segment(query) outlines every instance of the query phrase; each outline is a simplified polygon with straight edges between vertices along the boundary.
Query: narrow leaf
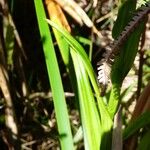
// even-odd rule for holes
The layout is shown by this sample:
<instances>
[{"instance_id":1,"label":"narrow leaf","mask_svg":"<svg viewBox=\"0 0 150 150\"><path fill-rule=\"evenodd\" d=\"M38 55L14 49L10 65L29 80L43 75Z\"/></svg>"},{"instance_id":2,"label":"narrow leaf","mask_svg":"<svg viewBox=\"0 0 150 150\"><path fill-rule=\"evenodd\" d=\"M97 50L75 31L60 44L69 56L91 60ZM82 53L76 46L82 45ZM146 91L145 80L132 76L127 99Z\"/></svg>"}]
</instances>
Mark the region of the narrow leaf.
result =
<instances>
[{"instance_id":1,"label":"narrow leaf","mask_svg":"<svg viewBox=\"0 0 150 150\"><path fill-rule=\"evenodd\" d=\"M132 135L140 129L144 127L149 124L150 124L150 112L146 112L144 113L135 120L130 123L127 128L126 127L123 133L123 138L124 140L131 136Z\"/></svg>"},{"instance_id":2,"label":"narrow leaf","mask_svg":"<svg viewBox=\"0 0 150 150\"><path fill-rule=\"evenodd\" d=\"M41 38L43 43L43 47L48 73L49 78L53 96L55 110L58 128L59 133L60 137L60 141L61 147L62 150L71 149L71 150L74 149L73 146L73 142L70 125L69 120L68 112L67 111L67 107L65 101L64 93L62 83L60 74L57 61L55 52L52 41L51 36L48 25L44 20L45 16L46 17L44 9L42 2L42 0L34 0L35 7L38 21L40 32Z\"/></svg>"}]
</instances>

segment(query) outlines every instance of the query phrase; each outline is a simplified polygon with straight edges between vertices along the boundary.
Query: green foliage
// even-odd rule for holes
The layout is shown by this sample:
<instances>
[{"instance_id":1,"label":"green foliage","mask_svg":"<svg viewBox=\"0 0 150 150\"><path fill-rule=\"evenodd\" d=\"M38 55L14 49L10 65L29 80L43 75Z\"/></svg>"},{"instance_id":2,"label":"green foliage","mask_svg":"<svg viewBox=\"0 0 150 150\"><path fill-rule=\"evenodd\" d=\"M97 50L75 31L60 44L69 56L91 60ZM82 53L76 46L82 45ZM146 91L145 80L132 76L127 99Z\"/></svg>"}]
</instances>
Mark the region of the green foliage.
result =
<instances>
[{"instance_id":1,"label":"green foliage","mask_svg":"<svg viewBox=\"0 0 150 150\"><path fill-rule=\"evenodd\" d=\"M99 131L100 131L100 121L99 116L97 111L96 106L94 99L94 95L93 95L91 87L89 82L88 75L82 62L82 61L78 55L77 53L72 50L71 49L71 53L73 60L75 69L77 80L78 89L79 97L79 101L81 117L83 130L85 146L86 149L99 149L100 141L100 132L96 132ZM94 126L95 130L93 130L93 128Z\"/></svg>"},{"instance_id":2,"label":"green foliage","mask_svg":"<svg viewBox=\"0 0 150 150\"><path fill-rule=\"evenodd\" d=\"M150 119L149 115L150 117L150 112L146 112L144 113L135 120L133 121L129 124L128 124L127 128L125 128L123 135L123 139L125 139L129 137L133 134L141 129L141 128L145 127L145 126L150 124Z\"/></svg>"},{"instance_id":3,"label":"green foliage","mask_svg":"<svg viewBox=\"0 0 150 150\"><path fill-rule=\"evenodd\" d=\"M120 49L120 53L116 58L113 66L111 74L112 88L107 109L103 102L102 98L99 97L99 93L97 85L92 67L88 57L84 50L77 41L64 30L49 20L46 20L49 24L57 29L65 38L67 42L71 48L70 50L73 61L75 71L77 80L77 88L78 92L77 93L79 98L79 102L81 117L82 122L85 146L86 149L98 149L100 144L101 149L110 149L111 142L107 146L106 141L111 140L111 134L112 122L111 118L113 119L114 115L117 110L120 99L120 92L122 83L127 74L131 68L134 60L137 53L140 37L143 31L144 23L138 26L140 27L134 31L129 38ZM134 12L136 5L136 3L129 6L130 1L126 1L122 6L119 12L117 20L113 31L113 35L117 37L127 24L132 15L125 15L129 12ZM94 98L92 92L89 82L89 78L97 97L98 107L101 116L98 115L98 111L94 102ZM117 25L121 22L121 27L119 32ZM95 126L95 133L92 132L92 127ZM96 133L100 132L100 135ZM129 19L126 19L127 16Z\"/></svg>"},{"instance_id":4,"label":"green foliage","mask_svg":"<svg viewBox=\"0 0 150 150\"><path fill-rule=\"evenodd\" d=\"M120 92L122 83L124 79L128 73L132 66L136 55L138 50L138 47L141 35L142 34L144 30L145 22L142 22L138 27L130 36L119 49L119 54L115 59L114 63L112 67L111 77L112 87L111 95L110 97L108 106L109 106L110 113L112 116L112 118L117 110L118 105L120 101ZM133 13L135 10L136 5L135 1L133 4L132 0L127 0L126 2L122 4L122 6L119 11L117 19L112 32L114 37L117 38L118 36L127 24L130 19L131 21L131 17Z\"/></svg>"},{"instance_id":5,"label":"green foliage","mask_svg":"<svg viewBox=\"0 0 150 150\"><path fill-rule=\"evenodd\" d=\"M20 137L26 140L20 142L28 141L28 137L24 138L24 131L29 130L27 134L30 136L33 132L40 137L40 141L36 140L36 136L31 137L31 140L41 143L41 150L43 145L59 138L60 144L58 143L62 150L69 150L78 149L78 145L84 145L85 150L110 150L112 147L113 134L112 130L117 130L112 126L117 127L115 123L114 118L119 106L123 103L122 107L124 112L124 105L131 105L124 101L124 97L128 96L135 85L131 85L126 89L122 88L123 81L132 67L133 63L138 51L139 42L145 26L147 20L144 20L139 24L135 30L131 32L129 37L119 46L119 53L115 57L110 76L111 78L111 85L108 91L104 97L100 96L101 89L99 88L94 70L91 62L93 57L95 43L87 38L83 38L83 34L73 37L68 31L63 28L59 19L54 17L52 20L46 19L46 11L42 0L34 0L34 4L38 26L36 29L36 34L40 33L40 43L43 49L44 55L43 59L46 63L47 74L43 77L48 77L50 88L48 99L43 93L38 93L40 91L44 89L46 85L42 86L42 76L35 77L34 73L32 74L25 70L30 77L27 77L27 81L31 90L29 93L39 91L34 95L40 94L31 99L32 95L21 95L24 89L23 85L25 81L21 81L21 87L18 83L18 74L15 72L19 72L14 64L20 62L13 59L14 50L18 57L15 47L14 30L7 20L3 20L3 32L5 52L7 60L7 65L13 66L10 75L7 77L12 89L12 94L17 100L12 101L20 104L14 104L17 113L17 118L22 124L19 126L23 132ZM123 118L124 118L122 127L125 127L123 131L123 142L129 138L136 134L138 138L137 150L147 150L149 146L150 131L149 127L150 121L150 112L148 111L139 116L133 121L128 123L128 116L123 112ZM117 19L112 30L112 35L114 39L117 39L134 15L137 6L146 2L142 0L138 1L130 0L120 0L119 3ZM143 78L143 86L149 82L150 77L149 73L150 69L149 65L150 63L150 53L146 52L145 57L146 55L145 63L143 67L143 71L145 74ZM81 123L76 127L73 126L72 119L70 112L72 111L72 104L76 106L75 111L79 112ZM5 118L5 100L2 102L0 110L3 113L0 116L0 125L4 126ZM69 89L75 96L71 101L65 98L65 88ZM101 28L114 19L110 17L106 21L105 23L100 24ZM31 85L36 79L35 86L38 89L32 89ZM51 117L56 119L56 124L51 122ZM38 64L42 64L41 59L37 56ZM7 138L3 134L0 140L0 146L1 144L1 139ZM21 144L22 149L27 149L29 148ZM64 81L64 76L71 80L69 81ZM83 46L88 46L89 47L88 52ZM33 54L27 54L32 56L37 53L34 50ZM38 70L44 69L37 65ZM35 133L39 130L40 132L42 128L42 133ZM94 18L98 16L93 16L92 11L91 16ZM1 90L0 93L0 99L4 99L1 96ZM77 24L71 23L74 27ZM17 60L22 60L20 56ZM17 4L17 1L11 1ZM24 65L27 62L22 61ZM74 29L78 30L78 26ZM12 8L14 13L16 11ZM41 74L42 71L37 73ZM40 105L42 104L47 106Z\"/></svg>"},{"instance_id":6,"label":"green foliage","mask_svg":"<svg viewBox=\"0 0 150 150\"><path fill-rule=\"evenodd\" d=\"M150 135L150 130L146 133L145 133L141 140L139 145L138 146L137 150L149 150L150 142L149 143Z\"/></svg>"},{"instance_id":7,"label":"green foliage","mask_svg":"<svg viewBox=\"0 0 150 150\"><path fill-rule=\"evenodd\" d=\"M64 92L63 88L57 60L51 36L48 25L47 24L44 19L46 17L43 5L41 0L35 0L34 2L35 4L36 12L39 26L41 37L43 43L43 47L48 73L49 78L52 91L53 95L54 104L57 122L60 139L61 146L62 150L70 149L74 149L73 146L73 142L71 130L69 120L66 103L65 100Z\"/></svg>"},{"instance_id":8,"label":"green foliage","mask_svg":"<svg viewBox=\"0 0 150 150\"><path fill-rule=\"evenodd\" d=\"M123 30L127 24L131 19L133 15L134 10L135 12L136 5L136 1L130 0L126 0L122 2L120 7L118 11L117 19L114 26L112 31L112 35L114 39L118 39L117 38Z\"/></svg>"},{"instance_id":9,"label":"green foliage","mask_svg":"<svg viewBox=\"0 0 150 150\"><path fill-rule=\"evenodd\" d=\"M64 36L71 47L71 55L73 59L77 81L77 86L79 96L79 100L81 116L84 134L85 146L88 149L99 149L100 145L103 149L111 145L109 144L108 146L107 141L109 137L110 139L110 135L109 131L111 130L112 126L112 122L105 106L102 100L99 96L99 91L98 86L96 82L95 75L88 57L81 45L66 31L48 19L47 21L50 25L54 27ZM95 100L91 86L89 82L89 78L96 94L96 96L98 104L98 108L96 108ZM97 109L100 109L98 113ZM93 126L94 128L96 130L93 130ZM100 117L99 114L100 111ZM100 141L103 140L103 142Z\"/></svg>"}]
</instances>

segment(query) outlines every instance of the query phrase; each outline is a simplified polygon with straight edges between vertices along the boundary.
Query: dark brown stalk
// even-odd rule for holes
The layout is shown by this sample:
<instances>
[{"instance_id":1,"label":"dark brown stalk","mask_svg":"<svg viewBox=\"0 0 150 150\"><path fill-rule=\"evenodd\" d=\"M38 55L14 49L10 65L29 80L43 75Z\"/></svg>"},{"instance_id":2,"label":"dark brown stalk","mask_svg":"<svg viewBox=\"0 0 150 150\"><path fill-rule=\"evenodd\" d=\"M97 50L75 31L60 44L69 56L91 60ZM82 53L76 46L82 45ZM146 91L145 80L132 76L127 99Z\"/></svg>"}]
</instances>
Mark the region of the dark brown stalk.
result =
<instances>
[{"instance_id":1,"label":"dark brown stalk","mask_svg":"<svg viewBox=\"0 0 150 150\"><path fill-rule=\"evenodd\" d=\"M142 84L142 80L143 70L143 66L145 59L144 58L145 50L143 49L145 41L145 37L146 27L146 25L144 31L142 35L140 48L139 53L140 57L139 62L138 77L137 93L137 100L139 97L141 92Z\"/></svg>"},{"instance_id":2,"label":"dark brown stalk","mask_svg":"<svg viewBox=\"0 0 150 150\"><path fill-rule=\"evenodd\" d=\"M6 106L5 107L5 117L6 125L8 132L8 138L9 146L12 146L8 148L14 150L17 144L18 133L18 129L15 117L15 112L12 99L10 90L9 81L8 73L6 68L2 61L3 60L5 59L1 57L3 56L1 54L0 59L0 88L4 97ZM3 49L1 39L0 37L0 49L1 53L3 53Z\"/></svg>"}]
</instances>

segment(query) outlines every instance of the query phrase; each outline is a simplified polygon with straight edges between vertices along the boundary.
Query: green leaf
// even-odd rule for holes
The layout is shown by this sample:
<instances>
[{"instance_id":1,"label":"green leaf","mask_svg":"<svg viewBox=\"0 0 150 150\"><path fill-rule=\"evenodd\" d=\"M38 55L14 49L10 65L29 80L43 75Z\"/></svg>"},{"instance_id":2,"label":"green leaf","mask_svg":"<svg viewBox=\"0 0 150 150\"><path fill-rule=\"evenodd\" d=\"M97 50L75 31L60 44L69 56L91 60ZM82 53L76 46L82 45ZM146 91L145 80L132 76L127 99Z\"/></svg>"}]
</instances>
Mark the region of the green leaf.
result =
<instances>
[{"instance_id":1,"label":"green leaf","mask_svg":"<svg viewBox=\"0 0 150 150\"><path fill-rule=\"evenodd\" d=\"M132 0L124 0L121 4L121 5L118 12L117 19L115 23L113 28L112 35L114 39L118 39L117 38L123 30L132 17L133 15L134 10L135 12L136 6L136 1Z\"/></svg>"},{"instance_id":2,"label":"green leaf","mask_svg":"<svg viewBox=\"0 0 150 150\"><path fill-rule=\"evenodd\" d=\"M78 41L86 45L89 45L89 58L91 62L92 59L93 45L92 41L86 38L79 36L76 37Z\"/></svg>"},{"instance_id":3,"label":"green leaf","mask_svg":"<svg viewBox=\"0 0 150 150\"><path fill-rule=\"evenodd\" d=\"M150 141L149 143L150 139L150 129L149 131L145 133L140 142L138 146L137 150L149 150L150 146Z\"/></svg>"},{"instance_id":4,"label":"green leaf","mask_svg":"<svg viewBox=\"0 0 150 150\"><path fill-rule=\"evenodd\" d=\"M76 74L78 87L79 98L79 102L81 117L82 124L84 137L85 147L85 149L96 150L98 150L100 147L101 129L100 126L100 120L99 115L97 110L94 96L92 92L91 86L89 82L88 75L85 69L84 65L80 56L73 50L71 50L71 56L72 56ZM94 126L94 131L93 129Z\"/></svg>"},{"instance_id":5,"label":"green leaf","mask_svg":"<svg viewBox=\"0 0 150 150\"><path fill-rule=\"evenodd\" d=\"M116 57L112 70L111 78L113 83L117 83L122 84L123 81L127 74L131 68L133 64L134 60L138 50L138 47L140 39L142 33L144 28L145 22L144 22L140 24L137 29L133 32L125 43L124 43L122 47L120 47L120 53L118 57Z\"/></svg>"},{"instance_id":6,"label":"green leaf","mask_svg":"<svg viewBox=\"0 0 150 150\"><path fill-rule=\"evenodd\" d=\"M89 77L93 87L96 94L96 98L97 96L99 99L100 93L97 83L95 76L95 74L93 70L93 68L89 59L85 51L81 45L69 34L66 30L58 26L58 25L51 21L47 19L46 20L51 26L55 28L65 37L67 41L73 49L74 50L80 55L85 67L87 72L88 72ZM105 103L101 104L104 105L104 104Z\"/></svg>"},{"instance_id":7,"label":"green leaf","mask_svg":"<svg viewBox=\"0 0 150 150\"><path fill-rule=\"evenodd\" d=\"M60 73L58 66L58 64L51 36L48 25L44 20L46 17L44 9L42 2L42 0L34 0L35 7L36 11L37 18L39 26L40 33L43 44L43 48L48 72L48 76L50 81L50 86L51 86L54 104L57 122L60 139L61 149L64 150L70 149L70 150L74 149L72 136L71 131L67 109L62 83Z\"/></svg>"},{"instance_id":8,"label":"green leaf","mask_svg":"<svg viewBox=\"0 0 150 150\"><path fill-rule=\"evenodd\" d=\"M98 93L100 93L98 88L94 72L90 61L86 53L83 48L65 29L63 29L53 22L47 19L46 20L48 23L49 24L53 27L57 29L66 39L70 45L76 52L80 54L80 55L83 60L83 62L86 68L88 73L94 89L96 94L97 95L99 96L100 94Z\"/></svg>"},{"instance_id":9,"label":"green leaf","mask_svg":"<svg viewBox=\"0 0 150 150\"><path fill-rule=\"evenodd\" d=\"M120 92L122 84L123 81L126 76L130 70L132 66L138 50L139 41L144 28L145 22L143 21L139 26L138 24L138 28L134 30L134 31L126 41L120 48L119 53L119 55L115 57L114 63L112 67L111 76L112 88L113 86L109 100L108 107L110 115L113 117L117 109L120 102ZM133 2L132 0L129 0L125 1L119 11L118 17L113 29L113 37L116 38L117 38L127 24L127 23L131 18L133 15L134 10L135 12L136 2L137 1Z\"/></svg>"},{"instance_id":10,"label":"green leaf","mask_svg":"<svg viewBox=\"0 0 150 150\"><path fill-rule=\"evenodd\" d=\"M100 143L100 132L99 134L100 126L100 121L98 113L96 109L96 106L94 97L92 91L91 86L89 83L88 76L87 78L87 73L84 72L83 75L80 71L80 70L82 66L82 73L84 69L85 69L83 65L82 60L79 56L77 56L76 52L72 52L76 50L71 50L72 57L74 61L72 62L74 63L76 76L78 80L77 80L78 86L79 84L80 85L82 85L82 90L80 90L79 86L78 87L78 92L75 93L78 94L79 94L79 105L81 113L81 118L84 134L85 145L86 149L90 149L92 150L99 149ZM70 53L70 49L69 45L63 35L54 28L53 29L54 33L57 40L58 45L65 64L68 68L69 70L69 74L72 81L73 74L70 74L70 72L73 66L71 67L69 63L70 61L69 57ZM82 80L86 80L85 82L80 80L78 78L79 75L81 75ZM59 22L55 19L54 22L61 26ZM95 134L93 131L93 126L95 126ZM73 87L74 88L75 84Z\"/></svg>"},{"instance_id":11,"label":"green leaf","mask_svg":"<svg viewBox=\"0 0 150 150\"><path fill-rule=\"evenodd\" d=\"M50 24L50 25L58 30L66 39L72 48L80 57L87 73L89 78L96 94L96 99L98 103L98 107L100 116L101 130L96 132L100 132L101 136L103 140L103 142L101 142L101 147L105 148L106 147L108 146L107 141L110 140L110 135L112 127L112 121L104 103L102 97L100 97L100 93L95 76L91 63L87 55L82 47L68 32L57 25L51 21L49 20L46 21ZM85 87L81 84L78 85L81 91L83 92L84 90L81 88ZM88 103L90 100L88 101L88 97L90 96L85 97L87 96L82 95L83 99L87 99ZM76 76L81 72L76 69L75 73L77 71L79 72L76 75ZM80 68L80 64L79 67L75 67L78 68ZM79 80L78 78L77 81Z\"/></svg>"},{"instance_id":12,"label":"green leaf","mask_svg":"<svg viewBox=\"0 0 150 150\"><path fill-rule=\"evenodd\" d=\"M112 88L109 100L108 105L108 110L111 117L113 119L114 116L116 112L118 107L118 103L120 102L120 91L121 85L117 83L115 84L114 82L112 85Z\"/></svg>"},{"instance_id":13,"label":"green leaf","mask_svg":"<svg viewBox=\"0 0 150 150\"><path fill-rule=\"evenodd\" d=\"M71 59L70 52L70 46L68 42L67 42L65 37L58 31L54 28L52 28L54 33L54 35L56 39L59 49L60 52L64 63L66 67L67 72L69 76L71 83L71 85L75 94L75 98L77 98L77 84L74 70L73 63ZM53 17L51 17L53 22L60 26L62 26L61 22L60 22L59 18Z\"/></svg>"},{"instance_id":14,"label":"green leaf","mask_svg":"<svg viewBox=\"0 0 150 150\"><path fill-rule=\"evenodd\" d=\"M141 115L135 120L128 124L127 128L124 129L123 136L124 141L126 139L135 133L142 128L149 124L150 124L150 112L146 112Z\"/></svg>"}]
</instances>

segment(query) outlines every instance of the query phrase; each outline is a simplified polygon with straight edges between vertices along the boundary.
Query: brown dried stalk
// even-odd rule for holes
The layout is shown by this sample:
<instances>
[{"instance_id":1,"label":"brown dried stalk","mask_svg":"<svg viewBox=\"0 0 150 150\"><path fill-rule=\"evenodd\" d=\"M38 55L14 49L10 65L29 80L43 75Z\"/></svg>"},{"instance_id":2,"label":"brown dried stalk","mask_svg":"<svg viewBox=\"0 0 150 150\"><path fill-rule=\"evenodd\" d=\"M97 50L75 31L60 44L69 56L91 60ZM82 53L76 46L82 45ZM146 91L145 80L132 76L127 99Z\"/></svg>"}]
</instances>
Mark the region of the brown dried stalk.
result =
<instances>
[{"instance_id":1,"label":"brown dried stalk","mask_svg":"<svg viewBox=\"0 0 150 150\"><path fill-rule=\"evenodd\" d=\"M13 143L17 141L18 131L17 124L15 119L15 115L14 108L11 95L10 93L8 74L4 64L5 63L1 61L2 60L4 60L4 58L1 58L5 55L0 55L0 83L0 87L4 97L6 106L5 109L5 116L6 126L8 130L9 135L9 139L8 139L10 146L11 144L11 149L13 149L15 144ZM3 53L3 51L1 39L0 40L0 52Z\"/></svg>"}]
</instances>

